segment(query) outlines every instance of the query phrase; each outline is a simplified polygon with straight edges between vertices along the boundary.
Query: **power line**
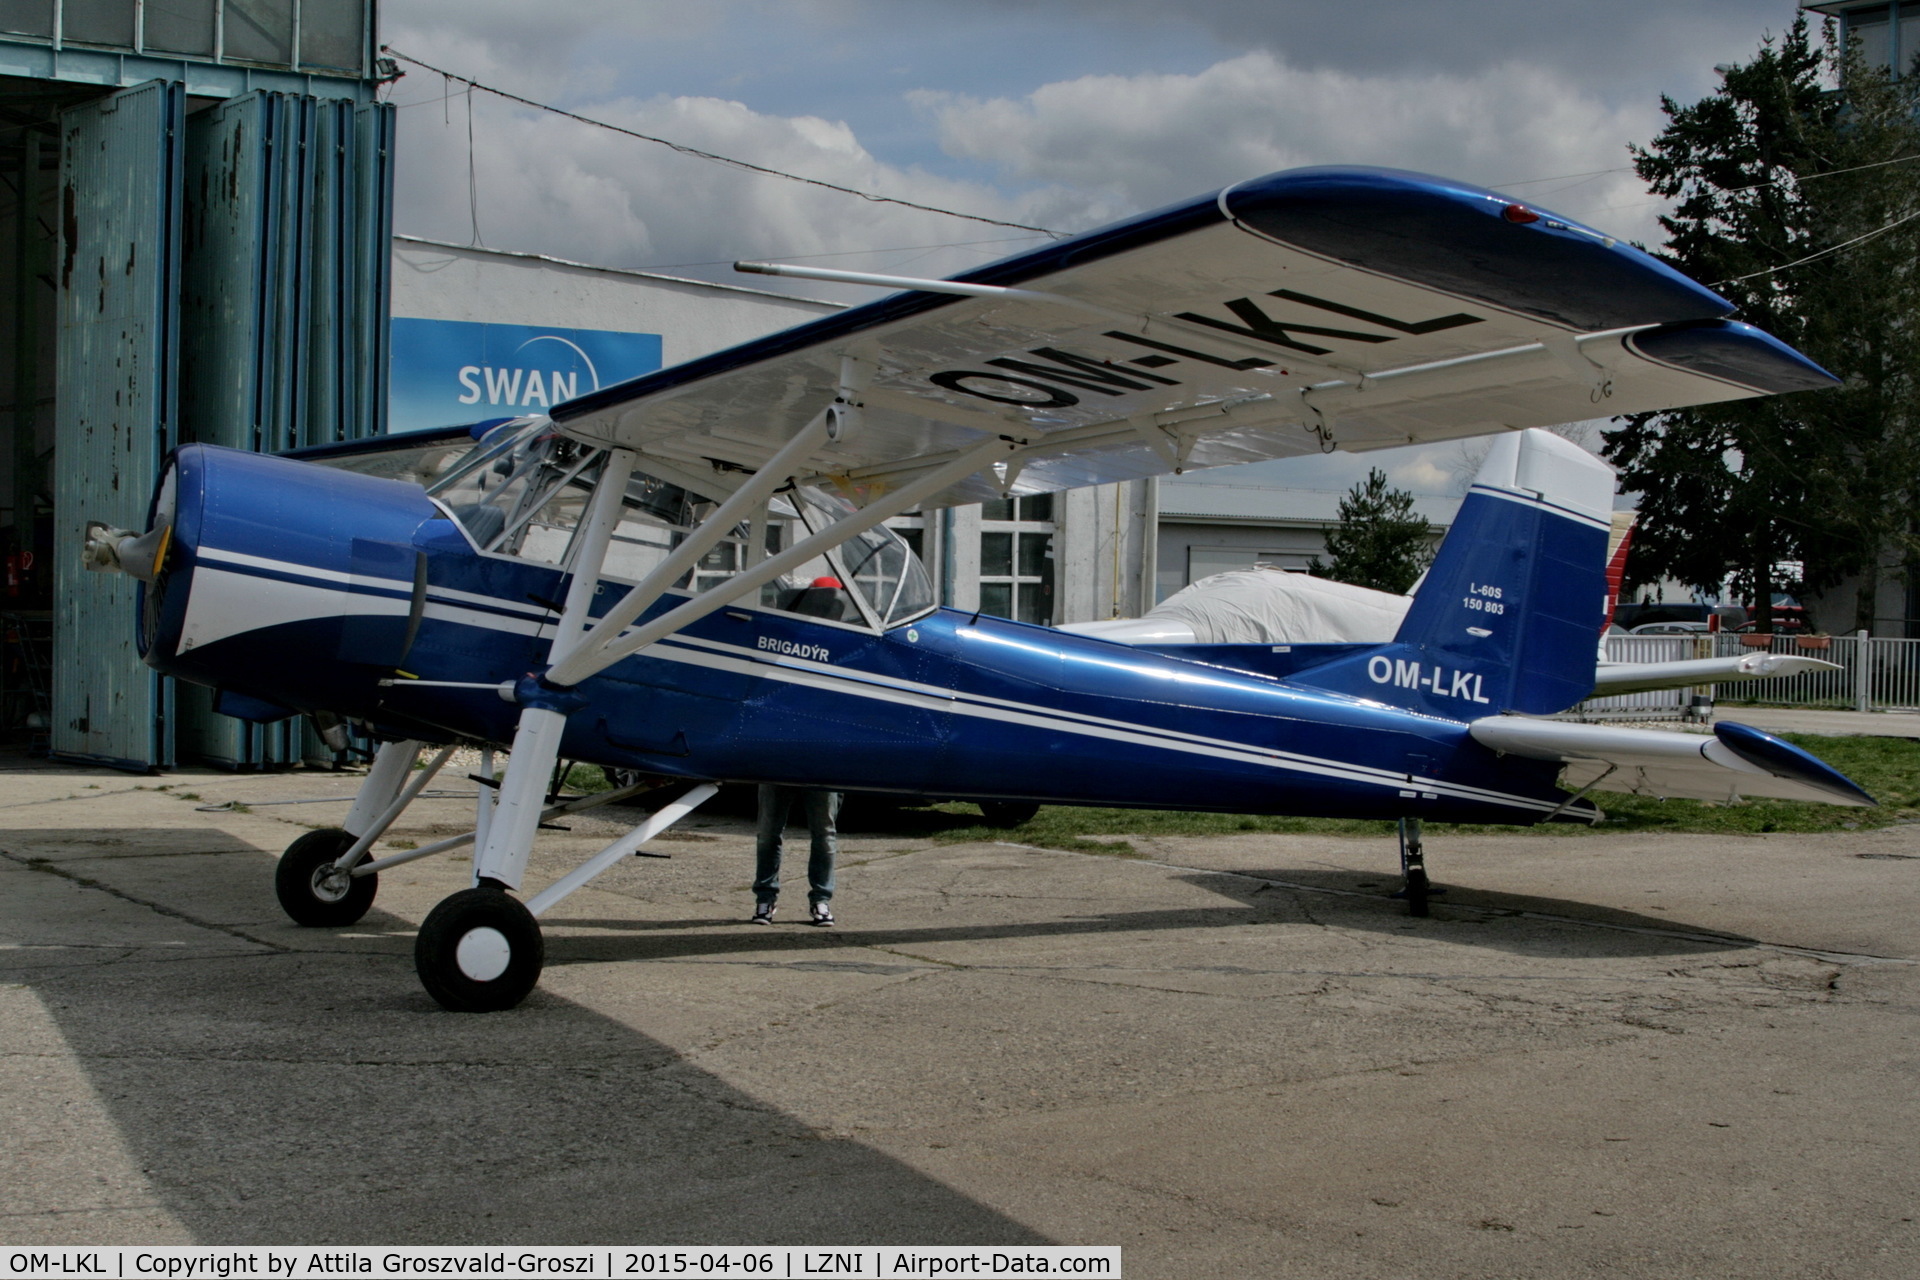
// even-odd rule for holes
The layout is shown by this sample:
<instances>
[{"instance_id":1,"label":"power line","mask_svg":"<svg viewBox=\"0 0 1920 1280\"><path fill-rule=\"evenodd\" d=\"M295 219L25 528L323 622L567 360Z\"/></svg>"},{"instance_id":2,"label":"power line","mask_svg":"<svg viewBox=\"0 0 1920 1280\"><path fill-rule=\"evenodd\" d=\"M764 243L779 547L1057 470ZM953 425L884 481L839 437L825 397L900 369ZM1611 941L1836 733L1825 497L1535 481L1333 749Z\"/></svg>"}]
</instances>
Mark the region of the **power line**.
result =
<instances>
[{"instance_id":1,"label":"power line","mask_svg":"<svg viewBox=\"0 0 1920 1280\"><path fill-rule=\"evenodd\" d=\"M1579 178L1589 178L1614 173L1631 171L1632 166L1621 166L1613 168L1540 178L1492 183L1488 184L1490 188L1497 191L1515 187Z\"/></svg>"},{"instance_id":2,"label":"power line","mask_svg":"<svg viewBox=\"0 0 1920 1280\"><path fill-rule=\"evenodd\" d=\"M1036 236L1022 236L963 242L953 242L807 254L772 252L760 254L737 253L727 259L667 264L647 264L634 270L664 270L708 266L730 266L741 259L793 261L850 256L867 256L879 254L1011 243L1040 238Z\"/></svg>"},{"instance_id":3,"label":"power line","mask_svg":"<svg viewBox=\"0 0 1920 1280\"><path fill-rule=\"evenodd\" d=\"M1866 233L1793 261L1714 283L1710 288L1716 288L1793 268L1868 241L1920 217L1920 211L1916 211Z\"/></svg>"},{"instance_id":4,"label":"power line","mask_svg":"<svg viewBox=\"0 0 1920 1280\"><path fill-rule=\"evenodd\" d=\"M887 203L922 211L1042 234L1058 238L1065 234L1047 228L976 215L893 197L873 194L822 180L786 172L706 151L660 137L646 134L576 113L499 89L426 63L387 45L382 45L383 52L428 71L515 103L669 148L677 152L751 172L798 182L855 196L873 203Z\"/></svg>"}]
</instances>

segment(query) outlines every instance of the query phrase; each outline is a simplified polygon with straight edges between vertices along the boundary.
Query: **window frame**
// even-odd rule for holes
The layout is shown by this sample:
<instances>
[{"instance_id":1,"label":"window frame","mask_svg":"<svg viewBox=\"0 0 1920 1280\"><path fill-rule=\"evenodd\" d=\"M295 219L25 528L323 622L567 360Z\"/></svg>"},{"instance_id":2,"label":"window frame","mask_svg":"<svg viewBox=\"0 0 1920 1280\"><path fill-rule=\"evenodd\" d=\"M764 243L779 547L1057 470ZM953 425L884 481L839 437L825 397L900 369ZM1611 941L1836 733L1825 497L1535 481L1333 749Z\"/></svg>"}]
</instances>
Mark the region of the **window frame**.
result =
<instances>
[{"instance_id":1,"label":"window frame","mask_svg":"<svg viewBox=\"0 0 1920 1280\"><path fill-rule=\"evenodd\" d=\"M983 595L988 586L1007 585L1012 613L1005 615L990 613L981 599L979 612L992 616L1002 616L1014 621L1029 621L1019 617L1021 585L1045 586L1052 589L1047 600L1047 618L1029 625L1055 626L1059 607L1057 562L1053 575L1024 575L1020 573L1020 540L1022 536L1044 536L1048 539L1047 558L1053 560L1052 552L1057 548L1060 529L1056 492L1015 494L1000 500L1012 502L1012 519L989 518L986 504L982 504L979 536L981 541L980 568L976 585ZM1009 572L989 574L985 569L985 540L991 534L1009 534ZM1049 517L1043 521L1023 516L1023 504L1041 497L1049 500Z\"/></svg>"}]
</instances>

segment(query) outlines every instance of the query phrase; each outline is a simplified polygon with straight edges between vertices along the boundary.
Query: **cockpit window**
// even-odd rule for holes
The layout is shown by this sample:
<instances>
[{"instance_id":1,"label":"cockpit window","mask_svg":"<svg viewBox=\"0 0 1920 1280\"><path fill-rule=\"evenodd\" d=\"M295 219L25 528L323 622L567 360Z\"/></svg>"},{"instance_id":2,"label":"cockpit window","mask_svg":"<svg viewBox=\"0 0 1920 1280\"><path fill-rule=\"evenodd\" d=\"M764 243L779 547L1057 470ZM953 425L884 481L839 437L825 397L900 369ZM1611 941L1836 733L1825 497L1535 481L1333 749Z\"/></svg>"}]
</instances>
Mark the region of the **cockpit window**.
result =
<instances>
[{"instance_id":1,"label":"cockpit window","mask_svg":"<svg viewBox=\"0 0 1920 1280\"><path fill-rule=\"evenodd\" d=\"M548 420L519 420L501 424L427 487L482 550L555 565L564 564L606 455L559 435ZM924 566L895 532L882 526L855 536L835 550L814 557L761 587L756 603L761 607L882 628L894 626L933 609L935 596ZM716 500L636 470L626 487L623 515L612 534L603 573L632 583L643 580L720 506ZM772 498L761 517L735 525L674 586L698 591L713 587L858 511L851 503L815 487L801 486Z\"/></svg>"},{"instance_id":2,"label":"cockpit window","mask_svg":"<svg viewBox=\"0 0 1920 1280\"><path fill-rule=\"evenodd\" d=\"M431 489L482 550L556 565L562 563L591 491L583 478L602 455L560 435L545 421L530 426L517 422L505 424L484 437L473 452Z\"/></svg>"},{"instance_id":3,"label":"cockpit window","mask_svg":"<svg viewBox=\"0 0 1920 1280\"><path fill-rule=\"evenodd\" d=\"M872 617L883 627L892 627L934 607L932 583L923 565L896 532L882 525L855 536L832 553L844 568L848 585L858 592ZM798 490L809 527L817 532L858 511L850 502L805 485Z\"/></svg>"},{"instance_id":4,"label":"cockpit window","mask_svg":"<svg viewBox=\"0 0 1920 1280\"><path fill-rule=\"evenodd\" d=\"M857 536L834 551L810 558L760 588L757 603L762 607L831 620L880 627L892 626L934 607L933 591L924 567L892 530L879 528ZM739 523L708 551L676 586L697 591L708 589L797 544L857 509L817 489L802 487L771 499L762 518ZM658 479L636 475L627 492L625 517L614 532L606 573L636 582L645 576L720 504Z\"/></svg>"}]
</instances>

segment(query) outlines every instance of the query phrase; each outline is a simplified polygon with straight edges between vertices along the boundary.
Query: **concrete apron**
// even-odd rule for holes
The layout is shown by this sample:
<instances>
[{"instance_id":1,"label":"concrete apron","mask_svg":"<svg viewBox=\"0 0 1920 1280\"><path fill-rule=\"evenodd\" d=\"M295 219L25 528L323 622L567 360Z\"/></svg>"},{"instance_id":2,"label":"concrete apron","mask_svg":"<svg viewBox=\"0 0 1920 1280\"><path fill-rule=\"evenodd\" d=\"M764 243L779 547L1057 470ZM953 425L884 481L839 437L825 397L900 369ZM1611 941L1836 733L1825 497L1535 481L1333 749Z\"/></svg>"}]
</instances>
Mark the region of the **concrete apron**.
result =
<instances>
[{"instance_id":1,"label":"concrete apron","mask_svg":"<svg viewBox=\"0 0 1920 1280\"><path fill-rule=\"evenodd\" d=\"M847 837L834 931L784 922L748 926L751 834L742 822L697 816L688 827L566 902L548 922L549 967L538 992L513 1013L462 1017L437 1010L411 972L412 931L433 903L466 883L465 861L433 859L389 872L368 918L339 933L298 929L281 918L270 885L273 856L304 828L339 820L344 802L199 813L206 801L349 795L355 780L322 775L128 777L50 768L0 775L0 1242L1119 1243L1130 1276L1683 1275L1902 1277L1919 1273L1914 910L1920 879L1917 827L1816 837L1474 837L1429 841L1435 877L1453 891L1421 922L1393 903L1390 841L1266 836L1138 841L1145 859L867 834ZM580 818L541 841L531 883L545 884L615 829ZM391 838L424 841L465 821L465 801L421 803Z\"/></svg>"}]
</instances>

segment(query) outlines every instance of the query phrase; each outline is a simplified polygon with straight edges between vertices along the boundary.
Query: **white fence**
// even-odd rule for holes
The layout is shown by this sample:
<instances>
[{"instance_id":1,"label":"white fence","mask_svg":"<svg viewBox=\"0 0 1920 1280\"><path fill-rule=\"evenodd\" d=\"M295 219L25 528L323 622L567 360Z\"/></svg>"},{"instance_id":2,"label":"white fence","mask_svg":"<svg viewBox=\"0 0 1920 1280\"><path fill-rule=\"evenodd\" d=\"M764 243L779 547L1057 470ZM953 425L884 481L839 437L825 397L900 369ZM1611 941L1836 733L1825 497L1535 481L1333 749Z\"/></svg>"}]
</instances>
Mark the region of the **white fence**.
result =
<instances>
[{"instance_id":1,"label":"white fence","mask_svg":"<svg viewBox=\"0 0 1920 1280\"><path fill-rule=\"evenodd\" d=\"M1683 719L1699 694L1711 694L1721 706L1756 704L1864 711L1920 708L1920 640L1849 636L1827 637L1763 636L1721 633L1712 635L1649 636L1613 635L1605 638L1605 655L1608 661L1647 663L1706 657L1725 657L1760 651L1816 657L1837 665L1838 669L1756 681L1727 683L1712 687L1657 691L1589 700L1567 714L1584 719Z\"/></svg>"}]
</instances>

